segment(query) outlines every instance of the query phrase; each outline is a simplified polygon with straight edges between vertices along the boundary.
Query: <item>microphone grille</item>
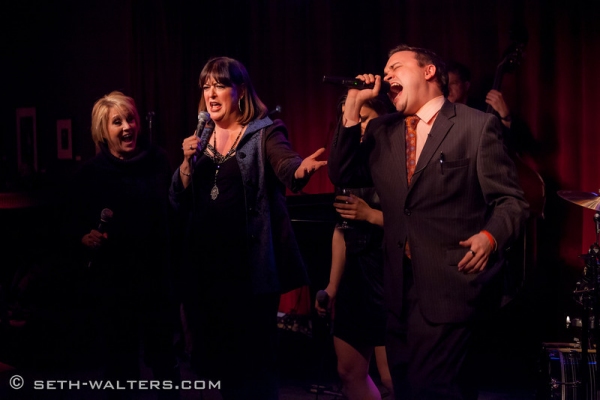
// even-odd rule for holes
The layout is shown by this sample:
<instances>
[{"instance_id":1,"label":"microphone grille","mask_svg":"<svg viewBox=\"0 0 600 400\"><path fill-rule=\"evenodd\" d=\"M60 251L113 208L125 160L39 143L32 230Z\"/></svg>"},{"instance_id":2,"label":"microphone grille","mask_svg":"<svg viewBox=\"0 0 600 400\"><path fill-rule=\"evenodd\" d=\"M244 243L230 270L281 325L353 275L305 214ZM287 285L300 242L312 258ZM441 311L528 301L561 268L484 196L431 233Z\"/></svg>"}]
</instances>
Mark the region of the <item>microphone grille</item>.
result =
<instances>
[{"instance_id":1,"label":"microphone grille","mask_svg":"<svg viewBox=\"0 0 600 400\"><path fill-rule=\"evenodd\" d=\"M205 111L201 111L198 115L198 121L202 121L205 122L209 120L210 119L210 115L209 113Z\"/></svg>"},{"instance_id":2,"label":"microphone grille","mask_svg":"<svg viewBox=\"0 0 600 400\"><path fill-rule=\"evenodd\" d=\"M100 217L101 221L107 222L111 220L113 216L113 211L107 208L105 208L101 211L101 215Z\"/></svg>"}]
</instances>

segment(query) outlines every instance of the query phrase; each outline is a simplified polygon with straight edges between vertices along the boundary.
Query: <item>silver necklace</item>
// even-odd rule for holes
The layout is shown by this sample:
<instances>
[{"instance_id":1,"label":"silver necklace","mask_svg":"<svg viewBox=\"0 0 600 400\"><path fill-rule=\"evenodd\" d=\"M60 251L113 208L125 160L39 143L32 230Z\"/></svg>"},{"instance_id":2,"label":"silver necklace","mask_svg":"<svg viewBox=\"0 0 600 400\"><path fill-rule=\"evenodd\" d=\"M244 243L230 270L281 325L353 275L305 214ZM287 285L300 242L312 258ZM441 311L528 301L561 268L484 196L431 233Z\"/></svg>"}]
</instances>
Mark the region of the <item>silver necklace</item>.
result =
<instances>
[{"instance_id":1,"label":"silver necklace","mask_svg":"<svg viewBox=\"0 0 600 400\"><path fill-rule=\"evenodd\" d=\"M216 200L219 194L219 190L217 184L217 178L221 165L232 157L236 150L236 146L241 136L244 127L243 125L236 139L228 152L224 155L220 154L217 149L216 136L216 132L214 133L213 138L213 144L212 148L213 156L211 157L216 166L213 189L212 187L210 194L212 200Z\"/></svg>"}]
</instances>

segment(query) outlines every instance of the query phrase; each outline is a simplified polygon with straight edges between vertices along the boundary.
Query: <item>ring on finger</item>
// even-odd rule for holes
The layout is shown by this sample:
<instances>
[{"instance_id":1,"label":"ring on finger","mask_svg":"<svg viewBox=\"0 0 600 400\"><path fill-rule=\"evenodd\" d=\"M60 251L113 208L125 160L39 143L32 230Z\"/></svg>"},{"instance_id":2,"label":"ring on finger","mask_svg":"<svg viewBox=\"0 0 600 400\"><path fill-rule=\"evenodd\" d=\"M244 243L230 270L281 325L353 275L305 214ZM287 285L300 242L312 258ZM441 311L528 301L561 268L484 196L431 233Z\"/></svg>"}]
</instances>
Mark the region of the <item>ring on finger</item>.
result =
<instances>
[{"instance_id":1,"label":"ring on finger","mask_svg":"<svg viewBox=\"0 0 600 400\"><path fill-rule=\"evenodd\" d=\"M476 254L473 250L472 250L469 250L469 254L470 252L474 258Z\"/></svg>"}]
</instances>

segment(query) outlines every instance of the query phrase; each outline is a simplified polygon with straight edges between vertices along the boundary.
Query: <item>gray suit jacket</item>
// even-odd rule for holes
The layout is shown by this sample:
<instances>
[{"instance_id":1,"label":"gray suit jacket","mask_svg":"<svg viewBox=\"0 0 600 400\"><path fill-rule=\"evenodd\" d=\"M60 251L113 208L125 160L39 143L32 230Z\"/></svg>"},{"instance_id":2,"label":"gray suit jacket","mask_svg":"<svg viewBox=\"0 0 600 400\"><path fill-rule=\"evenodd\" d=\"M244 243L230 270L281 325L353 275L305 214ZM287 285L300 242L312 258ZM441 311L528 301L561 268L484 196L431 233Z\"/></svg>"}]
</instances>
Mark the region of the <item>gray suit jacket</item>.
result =
<instances>
[{"instance_id":1,"label":"gray suit jacket","mask_svg":"<svg viewBox=\"0 0 600 400\"><path fill-rule=\"evenodd\" d=\"M404 248L407 240L410 244L415 285L424 317L432 323L463 322L499 303L501 294L497 285L504 262L502 253L520 234L527 215L528 205L518 184L516 169L503 144L500 122L496 117L465 106L446 101L437 117L418 161L410 187L407 183L406 173L404 116L397 113L371 120L360 144L360 127L339 127L333 139L328 165L331 181L338 186L358 187L373 185L380 196L384 220L385 273L384 279L387 307L398 316L402 306L403 269ZM457 271L457 264L469 249L459 246L459 241L465 240L484 229L491 233L497 241L498 251L492 254L484 271L476 274L465 274Z\"/></svg>"}]
</instances>

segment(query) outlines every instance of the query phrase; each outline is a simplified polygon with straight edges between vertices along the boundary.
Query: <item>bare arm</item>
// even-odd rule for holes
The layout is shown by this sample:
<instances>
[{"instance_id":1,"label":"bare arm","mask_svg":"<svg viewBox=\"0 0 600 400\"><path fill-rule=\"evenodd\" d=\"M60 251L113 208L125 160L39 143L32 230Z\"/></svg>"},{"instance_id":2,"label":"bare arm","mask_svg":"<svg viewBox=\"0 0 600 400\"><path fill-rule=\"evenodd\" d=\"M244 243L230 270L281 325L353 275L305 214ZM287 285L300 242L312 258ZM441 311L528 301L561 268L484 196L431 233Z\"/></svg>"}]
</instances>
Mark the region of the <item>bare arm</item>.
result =
<instances>
[{"instance_id":1,"label":"bare arm","mask_svg":"<svg viewBox=\"0 0 600 400\"><path fill-rule=\"evenodd\" d=\"M197 152L199 142L199 138L195 135L193 135L183 140L182 149L184 158L179 168L179 175L184 188L186 188L190 184L191 178L191 174L190 161Z\"/></svg>"},{"instance_id":2,"label":"bare arm","mask_svg":"<svg viewBox=\"0 0 600 400\"><path fill-rule=\"evenodd\" d=\"M333 233L332 242L332 256L330 276L330 280L328 285L325 290L327 293L330 299L328 303L327 309L320 307L316 301L315 303L315 307L320 316L325 316L328 310L330 310L338 289L344 271L346 258L346 247L343 232L336 228Z\"/></svg>"}]
</instances>

